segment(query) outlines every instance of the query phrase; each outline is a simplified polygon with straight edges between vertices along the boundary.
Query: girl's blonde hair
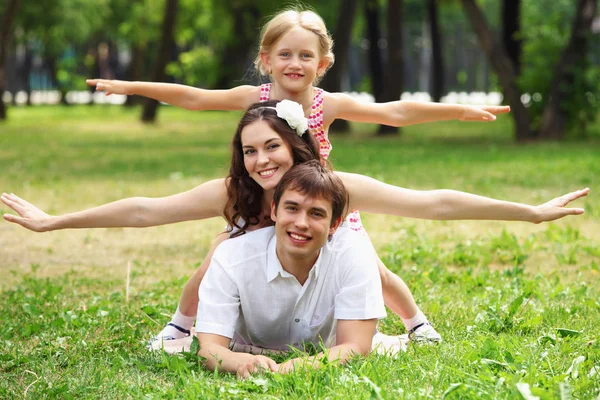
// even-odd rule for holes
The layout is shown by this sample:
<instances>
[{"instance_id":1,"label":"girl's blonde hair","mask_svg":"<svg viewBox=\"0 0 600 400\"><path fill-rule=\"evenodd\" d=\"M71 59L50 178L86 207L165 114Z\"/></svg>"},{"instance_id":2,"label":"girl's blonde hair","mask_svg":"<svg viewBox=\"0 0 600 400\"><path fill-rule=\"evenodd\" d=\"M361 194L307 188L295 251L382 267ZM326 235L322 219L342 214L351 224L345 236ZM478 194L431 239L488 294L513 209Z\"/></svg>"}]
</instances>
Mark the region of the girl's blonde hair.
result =
<instances>
[{"instance_id":1,"label":"girl's blonde hair","mask_svg":"<svg viewBox=\"0 0 600 400\"><path fill-rule=\"evenodd\" d=\"M254 62L255 67L260 75L268 76L269 72L263 64L260 57L264 53L269 53L278 40L285 34L295 27L301 27L316 34L319 40L319 51L321 59L328 59L329 63L327 69L323 71L318 75L316 80L319 80L324 74L333 64L335 59L332 51L333 47L333 40L327 29L323 20L318 14L310 10L289 9L280 12L264 25L261 32L259 50L258 54Z\"/></svg>"}]
</instances>

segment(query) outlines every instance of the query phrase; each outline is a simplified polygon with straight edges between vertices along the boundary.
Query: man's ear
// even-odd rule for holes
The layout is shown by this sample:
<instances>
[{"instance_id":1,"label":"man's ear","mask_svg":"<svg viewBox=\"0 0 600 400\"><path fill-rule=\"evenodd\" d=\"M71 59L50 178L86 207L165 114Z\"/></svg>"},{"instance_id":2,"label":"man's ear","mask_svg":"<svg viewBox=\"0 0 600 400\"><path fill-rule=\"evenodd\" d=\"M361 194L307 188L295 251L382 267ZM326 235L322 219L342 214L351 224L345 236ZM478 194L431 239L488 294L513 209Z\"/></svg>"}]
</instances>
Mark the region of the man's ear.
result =
<instances>
[{"instance_id":1,"label":"man's ear","mask_svg":"<svg viewBox=\"0 0 600 400\"><path fill-rule=\"evenodd\" d=\"M271 62L269 54L266 52L261 51L260 54L260 58L265 70L266 70L269 75L272 70L271 65Z\"/></svg>"},{"instance_id":2,"label":"man's ear","mask_svg":"<svg viewBox=\"0 0 600 400\"><path fill-rule=\"evenodd\" d=\"M344 218L341 216L336 220L334 221L329 230L329 235L333 235L337 230L343 221Z\"/></svg>"},{"instance_id":3,"label":"man's ear","mask_svg":"<svg viewBox=\"0 0 600 400\"><path fill-rule=\"evenodd\" d=\"M276 206L274 201L272 201L271 204L271 218L273 222L276 222Z\"/></svg>"}]
</instances>

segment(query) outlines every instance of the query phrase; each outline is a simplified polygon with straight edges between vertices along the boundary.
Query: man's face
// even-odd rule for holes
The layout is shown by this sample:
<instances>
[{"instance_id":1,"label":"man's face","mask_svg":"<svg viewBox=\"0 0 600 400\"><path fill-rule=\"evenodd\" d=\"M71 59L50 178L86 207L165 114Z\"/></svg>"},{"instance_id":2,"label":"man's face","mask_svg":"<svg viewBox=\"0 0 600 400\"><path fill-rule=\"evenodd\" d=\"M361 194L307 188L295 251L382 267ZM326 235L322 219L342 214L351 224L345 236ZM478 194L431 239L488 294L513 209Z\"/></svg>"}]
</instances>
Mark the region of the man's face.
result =
<instances>
[{"instance_id":1,"label":"man's face","mask_svg":"<svg viewBox=\"0 0 600 400\"><path fill-rule=\"evenodd\" d=\"M329 235L333 234L339 225L340 221L336 221L331 225L332 209L331 201L320 198L311 198L295 190L287 190L282 194L277 210L273 202L271 209L271 217L275 223L275 228L277 239L278 256L302 259L307 258L316 258L326 242Z\"/></svg>"}]
</instances>

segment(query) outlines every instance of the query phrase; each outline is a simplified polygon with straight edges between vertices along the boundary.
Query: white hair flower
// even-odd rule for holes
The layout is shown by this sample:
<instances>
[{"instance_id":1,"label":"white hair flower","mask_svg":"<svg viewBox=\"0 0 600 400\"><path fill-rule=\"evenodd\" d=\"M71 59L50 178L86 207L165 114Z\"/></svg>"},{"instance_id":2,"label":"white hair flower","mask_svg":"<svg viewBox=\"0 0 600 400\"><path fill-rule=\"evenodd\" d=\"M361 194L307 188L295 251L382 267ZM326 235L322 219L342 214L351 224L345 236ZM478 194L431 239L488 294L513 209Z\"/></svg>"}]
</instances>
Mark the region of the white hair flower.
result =
<instances>
[{"instance_id":1,"label":"white hair flower","mask_svg":"<svg viewBox=\"0 0 600 400\"><path fill-rule=\"evenodd\" d=\"M287 99L281 101L276 105L275 109L277 113L277 116L287 121L290 127L296 131L299 136L302 136L308 128L308 121L304 114L303 107L298 103Z\"/></svg>"}]
</instances>

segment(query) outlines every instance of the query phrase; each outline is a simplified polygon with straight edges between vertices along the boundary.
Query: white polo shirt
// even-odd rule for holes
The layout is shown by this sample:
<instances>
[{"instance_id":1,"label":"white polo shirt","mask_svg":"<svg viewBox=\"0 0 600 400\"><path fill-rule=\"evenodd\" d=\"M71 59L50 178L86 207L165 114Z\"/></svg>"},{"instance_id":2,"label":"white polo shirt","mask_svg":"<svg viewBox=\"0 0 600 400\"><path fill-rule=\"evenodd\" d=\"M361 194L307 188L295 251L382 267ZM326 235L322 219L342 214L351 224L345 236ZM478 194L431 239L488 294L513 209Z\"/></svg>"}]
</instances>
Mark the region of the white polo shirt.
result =
<instances>
[{"instance_id":1,"label":"white polo shirt","mask_svg":"<svg viewBox=\"0 0 600 400\"><path fill-rule=\"evenodd\" d=\"M276 239L274 227L263 228L233 239L226 240L216 249L209 268L199 288L199 302L196 326L196 332L216 334L230 338L239 343L277 350L287 350L290 346L302 348L302 342L311 342L317 345L322 341L327 347L335 345L336 320L360 320L382 318L386 315L375 253L367 237L342 226L324 246L304 285L300 284L294 276L283 269L276 255Z\"/></svg>"}]
</instances>

